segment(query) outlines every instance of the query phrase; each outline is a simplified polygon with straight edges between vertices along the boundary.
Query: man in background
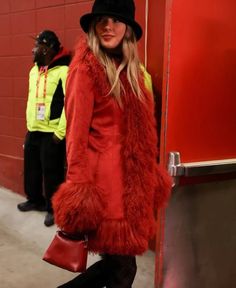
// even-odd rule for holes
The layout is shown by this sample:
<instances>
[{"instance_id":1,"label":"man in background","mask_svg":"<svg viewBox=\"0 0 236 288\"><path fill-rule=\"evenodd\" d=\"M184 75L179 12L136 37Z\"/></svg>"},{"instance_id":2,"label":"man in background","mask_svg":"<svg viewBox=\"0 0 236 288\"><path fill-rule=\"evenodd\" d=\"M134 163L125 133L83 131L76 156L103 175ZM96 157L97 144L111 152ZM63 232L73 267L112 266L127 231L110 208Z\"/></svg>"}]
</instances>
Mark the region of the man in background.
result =
<instances>
[{"instance_id":1,"label":"man in background","mask_svg":"<svg viewBox=\"0 0 236 288\"><path fill-rule=\"evenodd\" d=\"M66 121L64 111L64 106L65 86L69 63L71 58L69 53L62 47L57 36L53 31L45 30L40 33L35 39L35 45L32 51L33 55L33 60L35 64L32 68L29 75L29 89L26 113L27 128L28 130L25 141L24 148L24 187L27 201L16 205L20 211L25 212L34 210L39 211L47 211L44 223L47 227L54 224L54 219L51 201L52 196L60 184L64 181L65 151L65 137Z\"/></svg>"}]
</instances>

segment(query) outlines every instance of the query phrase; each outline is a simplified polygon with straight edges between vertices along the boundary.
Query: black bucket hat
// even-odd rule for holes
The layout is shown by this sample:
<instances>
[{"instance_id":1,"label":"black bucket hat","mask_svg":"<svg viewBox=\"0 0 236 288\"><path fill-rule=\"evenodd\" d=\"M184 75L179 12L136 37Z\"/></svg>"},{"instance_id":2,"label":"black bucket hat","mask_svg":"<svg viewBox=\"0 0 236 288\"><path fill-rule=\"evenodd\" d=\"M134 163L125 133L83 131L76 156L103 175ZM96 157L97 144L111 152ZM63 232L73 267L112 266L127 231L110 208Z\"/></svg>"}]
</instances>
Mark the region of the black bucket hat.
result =
<instances>
[{"instance_id":1,"label":"black bucket hat","mask_svg":"<svg viewBox=\"0 0 236 288\"><path fill-rule=\"evenodd\" d=\"M142 29L140 25L135 21L135 5L133 0L95 0L95 1L92 8L92 12L84 15L80 18L80 24L83 30L87 33L89 29L91 23L94 18L94 17L104 15L117 17L116 18L128 25L131 26L136 36L136 39L139 40L142 36Z\"/></svg>"}]
</instances>

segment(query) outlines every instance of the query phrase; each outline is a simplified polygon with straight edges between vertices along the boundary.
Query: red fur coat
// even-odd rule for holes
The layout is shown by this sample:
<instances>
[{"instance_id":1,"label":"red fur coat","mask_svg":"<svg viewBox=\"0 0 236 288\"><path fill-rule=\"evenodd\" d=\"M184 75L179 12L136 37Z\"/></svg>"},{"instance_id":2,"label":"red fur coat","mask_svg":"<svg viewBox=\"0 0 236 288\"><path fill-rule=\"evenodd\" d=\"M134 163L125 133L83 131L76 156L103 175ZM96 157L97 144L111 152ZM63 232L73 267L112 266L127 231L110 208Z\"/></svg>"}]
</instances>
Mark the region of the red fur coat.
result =
<instances>
[{"instance_id":1,"label":"red fur coat","mask_svg":"<svg viewBox=\"0 0 236 288\"><path fill-rule=\"evenodd\" d=\"M145 87L143 79L140 79L140 84L146 99L143 103L135 97L127 80L125 70L121 75L121 80L126 92L122 97L124 109L120 108L112 96L107 95L110 89L104 69L84 42L78 49L70 67L67 83L65 110L67 119L67 154L68 168L66 182L62 184L53 198L53 208L57 225L69 232L82 231L89 234L89 247L90 251L101 253L137 255L143 253L148 247L148 242L155 231L154 209L163 206L167 201L171 187L171 180L165 170L157 165L157 139L152 96Z\"/></svg>"}]
</instances>

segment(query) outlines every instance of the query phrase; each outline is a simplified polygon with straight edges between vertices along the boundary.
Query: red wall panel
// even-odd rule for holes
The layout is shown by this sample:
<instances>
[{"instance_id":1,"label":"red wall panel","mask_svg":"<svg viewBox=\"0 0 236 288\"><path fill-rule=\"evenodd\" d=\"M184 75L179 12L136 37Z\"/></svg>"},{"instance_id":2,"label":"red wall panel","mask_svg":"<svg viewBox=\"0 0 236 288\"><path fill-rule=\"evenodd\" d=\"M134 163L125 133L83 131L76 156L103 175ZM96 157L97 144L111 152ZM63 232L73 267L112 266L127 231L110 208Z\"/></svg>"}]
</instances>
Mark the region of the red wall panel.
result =
<instances>
[{"instance_id":1,"label":"red wall panel","mask_svg":"<svg viewBox=\"0 0 236 288\"><path fill-rule=\"evenodd\" d=\"M16 118L10 117L0 116L0 120L1 124L0 129L0 135L5 136L5 138L10 137L17 138L21 138L26 132L25 126L25 122L24 118ZM13 142L10 146L11 148L12 144L14 145L14 143ZM16 151L19 151L18 146ZM17 154L13 154L16 156L17 156ZM8 147L7 150L5 151L8 151ZM10 138L9 141L11 140Z\"/></svg>"},{"instance_id":2,"label":"red wall panel","mask_svg":"<svg viewBox=\"0 0 236 288\"><path fill-rule=\"evenodd\" d=\"M75 0L65 0L66 5L67 4L76 3L88 2L92 2L90 3L94 2L92 0L88 1L90 0L79 0L81 1ZM89 9L88 12L90 11Z\"/></svg>"},{"instance_id":3,"label":"red wall panel","mask_svg":"<svg viewBox=\"0 0 236 288\"><path fill-rule=\"evenodd\" d=\"M7 133L8 135L5 135L1 134L0 137L0 144L1 142L0 149L0 154L7 158L11 158L13 157L18 158L22 160L23 143L22 138L20 138L9 136L10 135L13 128L13 124L12 121L8 121L7 128L8 126L9 130ZM3 164L2 162L0 166L4 166L4 162ZM16 179L11 179L12 182L16 181L14 180ZM18 191L17 191L15 192L20 192Z\"/></svg>"},{"instance_id":4,"label":"red wall panel","mask_svg":"<svg viewBox=\"0 0 236 288\"><path fill-rule=\"evenodd\" d=\"M60 7L54 7L41 9L37 10L36 23L37 31L40 32L40 31L46 29L44 28L49 29L57 31L60 30L64 30L64 7L62 6L58 6Z\"/></svg>"},{"instance_id":5,"label":"red wall panel","mask_svg":"<svg viewBox=\"0 0 236 288\"><path fill-rule=\"evenodd\" d=\"M11 40L10 36L0 36L0 44L1 42L0 49L0 55L3 56L7 56L11 55Z\"/></svg>"},{"instance_id":6,"label":"red wall panel","mask_svg":"<svg viewBox=\"0 0 236 288\"><path fill-rule=\"evenodd\" d=\"M3 117L1 114L0 119L0 124L1 122L0 129L0 135L6 136L7 135L12 135L13 133L13 121L12 117L7 117L3 115Z\"/></svg>"},{"instance_id":7,"label":"red wall panel","mask_svg":"<svg viewBox=\"0 0 236 288\"><path fill-rule=\"evenodd\" d=\"M68 47L75 47L75 46L80 35L83 33L80 27L79 20L81 16L82 15L86 13L91 10L92 2L90 1L87 2L84 2L76 3L69 5L68 4L65 8L65 46Z\"/></svg>"},{"instance_id":8,"label":"red wall panel","mask_svg":"<svg viewBox=\"0 0 236 288\"><path fill-rule=\"evenodd\" d=\"M25 117L21 118L14 117L12 122L13 127L13 131L12 136L18 138L20 138L26 134L26 128L25 121Z\"/></svg>"},{"instance_id":9,"label":"red wall panel","mask_svg":"<svg viewBox=\"0 0 236 288\"><path fill-rule=\"evenodd\" d=\"M10 13L10 2L12 1L8 0L4 0L6 1L1 1L0 10L0 14L3 14Z\"/></svg>"},{"instance_id":10,"label":"red wall panel","mask_svg":"<svg viewBox=\"0 0 236 288\"><path fill-rule=\"evenodd\" d=\"M14 88L19 89L21 90L21 86L16 85L16 81L17 82L19 78L25 78L24 83L21 83L21 85L26 86L26 89L28 89L28 75L29 71L33 64L32 50L33 40L28 37L28 35L26 35L24 40L28 39L25 41L25 45L27 45L28 46L24 49L28 56L24 56L22 55L19 57L11 57L9 60L9 66L12 65L12 73L14 82ZM15 53L19 53L17 51L17 47L15 47ZM14 64L14 69L13 67Z\"/></svg>"},{"instance_id":11,"label":"red wall panel","mask_svg":"<svg viewBox=\"0 0 236 288\"><path fill-rule=\"evenodd\" d=\"M82 32L82 30L81 30L77 28L78 29L74 29L66 30L65 33L64 39L65 37L64 43L65 47L70 47L74 48Z\"/></svg>"},{"instance_id":12,"label":"red wall panel","mask_svg":"<svg viewBox=\"0 0 236 288\"><path fill-rule=\"evenodd\" d=\"M9 35L10 33L10 15L0 15L0 36Z\"/></svg>"},{"instance_id":13,"label":"red wall panel","mask_svg":"<svg viewBox=\"0 0 236 288\"><path fill-rule=\"evenodd\" d=\"M166 151L179 151L183 162L189 162L226 159L236 157L236 139L235 135L236 125L235 111L236 103L235 93L236 87L235 69L236 65L236 45L234 12L236 8L236 2L229 0L223 2L210 0L206 1L172 1L171 17L166 46L168 50L166 54L166 77L168 78L165 92L168 98L168 109L166 141Z\"/></svg>"},{"instance_id":14,"label":"red wall panel","mask_svg":"<svg viewBox=\"0 0 236 288\"><path fill-rule=\"evenodd\" d=\"M10 188L13 191L20 192L18 191L23 191L23 184L22 180L23 174L23 163L21 159L21 158L9 156L1 155L0 153L0 163L5 165L0 165L0 167L1 183L0 181L1 186ZM0 136L0 140L1 142L1 138Z\"/></svg>"},{"instance_id":15,"label":"red wall panel","mask_svg":"<svg viewBox=\"0 0 236 288\"><path fill-rule=\"evenodd\" d=\"M31 39L32 34L27 32L26 34L20 34L12 35L11 38L11 55L13 56L23 56L31 54L32 46L32 37ZM14 66L18 66L18 58L20 61L19 57L17 57ZM17 67L16 69L18 69Z\"/></svg>"},{"instance_id":16,"label":"red wall panel","mask_svg":"<svg viewBox=\"0 0 236 288\"><path fill-rule=\"evenodd\" d=\"M12 97L6 97L8 98L1 97L0 114L0 116L11 117L13 117L13 101Z\"/></svg>"},{"instance_id":17,"label":"red wall panel","mask_svg":"<svg viewBox=\"0 0 236 288\"><path fill-rule=\"evenodd\" d=\"M12 97L13 91L13 82L12 78L0 78L1 96L2 97Z\"/></svg>"},{"instance_id":18,"label":"red wall panel","mask_svg":"<svg viewBox=\"0 0 236 288\"><path fill-rule=\"evenodd\" d=\"M59 5L63 5L64 4L64 0L36 0L36 8L49 7L54 7Z\"/></svg>"},{"instance_id":19,"label":"red wall panel","mask_svg":"<svg viewBox=\"0 0 236 288\"><path fill-rule=\"evenodd\" d=\"M13 64L14 64L11 57L1 57L2 55L0 54L0 68L1 66L0 73L0 78L3 82L6 77L12 77L14 69ZM2 39L0 37L0 45ZM1 90L0 92L0 97L1 95ZM13 80L12 78L9 79Z\"/></svg>"},{"instance_id":20,"label":"red wall panel","mask_svg":"<svg viewBox=\"0 0 236 288\"><path fill-rule=\"evenodd\" d=\"M36 14L34 10L30 11L29 11L21 13L12 14L11 19L11 31L13 35L15 35L23 33L23 34L28 33L32 35L34 34L36 27L36 23L35 18L36 20ZM30 22L30 26L29 24Z\"/></svg>"},{"instance_id":21,"label":"red wall panel","mask_svg":"<svg viewBox=\"0 0 236 288\"><path fill-rule=\"evenodd\" d=\"M26 102L25 99L26 96L28 92L28 78L24 77L19 77L21 78L14 78L13 86L14 86L13 94L14 98L19 100L22 101ZM22 72L23 74L23 71Z\"/></svg>"},{"instance_id":22,"label":"red wall panel","mask_svg":"<svg viewBox=\"0 0 236 288\"><path fill-rule=\"evenodd\" d=\"M35 1L29 0L12 0L8 1L10 2L10 12L22 11L31 10L35 8ZM2 2L4 2L3 0Z\"/></svg>"},{"instance_id":23,"label":"red wall panel","mask_svg":"<svg viewBox=\"0 0 236 288\"><path fill-rule=\"evenodd\" d=\"M75 28L80 29L80 25L79 23L80 17L84 14L89 12L92 4L91 0L90 2L78 3L73 4L71 5L67 5L65 8L65 28L68 29L73 29Z\"/></svg>"},{"instance_id":24,"label":"red wall panel","mask_svg":"<svg viewBox=\"0 0 236 288\"><path fill-rule=\"evenodd\" d=\"M25 99L21 99L15 98L12 107L13 105L13 117L15 118L19 118L24 120L23 123L24 131L26 130L25 123L25 115L26 107L26 103ZM22 135L23 134L19 135L22 136Z\"/></svg>"}]
</instances>

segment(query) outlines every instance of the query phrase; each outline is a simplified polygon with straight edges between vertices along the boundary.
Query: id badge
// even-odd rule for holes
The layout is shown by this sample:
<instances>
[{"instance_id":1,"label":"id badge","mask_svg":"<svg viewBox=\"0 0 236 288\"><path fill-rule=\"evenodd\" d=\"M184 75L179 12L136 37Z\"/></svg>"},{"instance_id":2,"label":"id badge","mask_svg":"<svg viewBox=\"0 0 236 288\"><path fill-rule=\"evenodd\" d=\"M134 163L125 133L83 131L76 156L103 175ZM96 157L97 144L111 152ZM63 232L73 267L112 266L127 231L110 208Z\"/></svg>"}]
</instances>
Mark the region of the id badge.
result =
<instances>
[{"instance_id":1,"label":"id badge","mask_svg":"<svg viewBox=\"0 0 236 288\"><path fill-rule=\"evenodd\" d=\"M36 119L39 120L44 120L45 118L45 109L46 111L45 106L45 104L43 103L37 103L36 106Z\"/></svg>"}]
</instances>

